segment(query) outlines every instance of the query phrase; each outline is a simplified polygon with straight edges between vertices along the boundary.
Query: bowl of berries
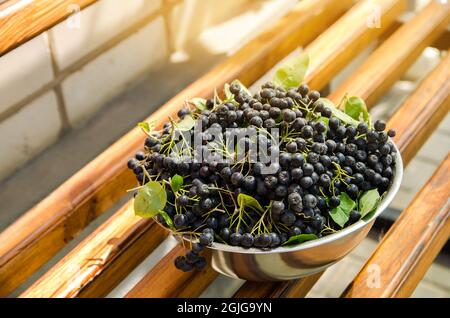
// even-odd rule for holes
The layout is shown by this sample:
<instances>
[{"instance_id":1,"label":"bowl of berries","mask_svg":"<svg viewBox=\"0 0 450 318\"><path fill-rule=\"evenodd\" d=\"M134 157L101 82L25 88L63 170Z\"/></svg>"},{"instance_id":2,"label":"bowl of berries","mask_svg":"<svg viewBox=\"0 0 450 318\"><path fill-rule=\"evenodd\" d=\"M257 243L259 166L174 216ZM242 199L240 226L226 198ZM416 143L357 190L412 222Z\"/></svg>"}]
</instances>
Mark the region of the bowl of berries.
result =
<instances>
[{"instance_id":1,"label":"bowl of berries","mask_svg":"<svg viewBox=\"0 0 450 318\"><path fill-rule=\"evenodd\" d=\"M152 123L145 122L138 124L147 136L144 149L127 163L136 175L139 185L136 189L134 204L135 214L146 218L153 217L160 225L169 229L187 248L189 252L175 260L175 266L182 271L203 270L208 261L215 270L227 276L254 281L274 281L295 279L321 271L343 258L364 239L376 219L392 201L400 186L403 170L401 156L391 137L395 136L395 130L386 130L386 124L379 120L373 122L362 99L355 96L344 96L339 105L335 105L305 84L301 84L310 59L303 55L288 62L277 71L272 81L263 85L259 91L253 94L238 80L224 86L223 94L215 93L212 99L193 98L179 111L177 120L169 118L161 130L154 130Z\"/></svg>"}]
</instances>

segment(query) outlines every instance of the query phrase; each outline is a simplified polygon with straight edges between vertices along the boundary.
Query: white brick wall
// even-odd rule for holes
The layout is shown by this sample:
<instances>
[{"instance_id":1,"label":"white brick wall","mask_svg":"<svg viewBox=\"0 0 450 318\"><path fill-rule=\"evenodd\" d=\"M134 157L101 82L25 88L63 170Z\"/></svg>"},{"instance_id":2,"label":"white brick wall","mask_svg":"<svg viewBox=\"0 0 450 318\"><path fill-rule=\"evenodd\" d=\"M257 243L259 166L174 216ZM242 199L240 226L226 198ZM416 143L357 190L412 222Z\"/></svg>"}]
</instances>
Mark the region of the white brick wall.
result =
<instances>
[{"instance_id":1,"label":"white brick wall","mask_svg":"<svg viewBox=\"0 0 450 318\"><path fill-rule=\"evenodd\" d=\"M45 34L35 38L0 58L0 114L7 110L13 105L43 86L53 80L53 75L50 54L47 45L47 39Z\"/></svg>"},{"instance_id":2,"label":"white brick wall","mask_svg":"<svg viewBox=\"0 0 450 318\"><path fill-rule=\"evenodd\" d=\"M184 45L189 41L195 37L202 31L208 27L223 20L234 16L241 12L244 4L249 0L207 0L186 0L175 6L175 7L171 12L170 26L172 31L173 40L173 46L175 50L182 50ZM254 2L265 2L260 0L251 0Z\"/></svg>"},{"instance_id":3,"label":"white brick wall","mask_svg":"<svg viewBox=\"0 0 450 318\"><path fill-rule=\"evenodd\" d=\"M164 22L161 16L118 45L107 52L101 55L81 69L68 77L62 84L63 92L68 114L69 120L72 125L77 125L97 111L105 102L122 91L128 84L152 67L161 63L168 54L167 46L164 28Z\"/></svg>"},{"instance_id":4,"label":"white brick wall","mask_svg":"<svg viewBox=\"0 0 450 318\"><path fill-rule=\"evenodd\" d=\"M55 141L56 141L61 128L61 124L55 94L50 91L34 101L6 120L0 123L0 152L1 156L0 173L0 179L9 175L14 169L23 164Z\"/></svg>"},{"instance_id":5,"label":"white brick wall","mask_svg":"<svg viewBox=\"0 0 450 318\"><path fill-rule=\"evenodd\" d=\"M73 63L78 59L106 43L123 30L130 27L139 20L151 14L161 7L161 0L127 0L125 5L123 0L102 0L83 10L79 17L75 17L54 27L50 32L52 37L55 57L58 64L61 69L66 67Z\"/></svg>"}]
</instances>

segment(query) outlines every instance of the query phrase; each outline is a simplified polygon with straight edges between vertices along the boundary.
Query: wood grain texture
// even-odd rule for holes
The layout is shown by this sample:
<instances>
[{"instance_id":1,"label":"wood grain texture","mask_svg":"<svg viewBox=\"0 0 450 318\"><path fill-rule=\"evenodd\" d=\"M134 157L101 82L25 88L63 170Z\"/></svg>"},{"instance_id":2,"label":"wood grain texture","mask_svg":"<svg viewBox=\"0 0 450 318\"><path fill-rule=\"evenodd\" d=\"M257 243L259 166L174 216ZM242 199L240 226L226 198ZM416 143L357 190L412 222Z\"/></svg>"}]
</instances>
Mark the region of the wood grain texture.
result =
<instances>
[{"instance_id":1,"label":"wood grain texture","mask_svg":"<svg viewBox=\"0 0 450 318\"><path fill-rule=\"evenodd\" d=\"M357 4L350 10L330 28L323 33L312 43L305 50L310 56L310 68L305 78L305 82L309 84L311 88L320 90L350 61L360 53L371 43L376 39L389 31L391 26L406 8L406 1L388 0L379 0L375 1L362 1ZM368 17L374 14L374 7L379 9L381 27L377 28L369 28L367 25Z\"/></svg>"},{"instance_id":2,"label":"wood grain texture","mask_svg":"<svg viewBox=\"0 0 450 318\"><path fill-rule=\"evenodd\" d=\"M362 297L366 298L395 297L409 297L426 272L437 255L450 236L450 201L449 197L450 189L450 157L449 154L431 178L386 234L372 255L358 274L352 283L343 294L344 297Z\"/></svg>"},{"instance_id":3,"label":"wood grain texture","mask_svg":"<svg viewBox=\"0 0 450 318\"><path fill-rule=\"evenodd\" d=\"M402 154L404 164L407 165L427 139L450 110L450 51L447 55L422 82L415 91L392 116L387 125L388 128L394 128L398 131L394 140Z\"/></svg>"},{"instance_id":4,"label":"wood grain texture","mask_svg":"<svg viewBox=\"0 0 450 318\"><path fill-rule=\"evenodd\" d=\"M365 99L368 106L373 106L385 90L395 82L417 58L427 46L433 44L444 31L450 21L450 3L442 4L437 1L431 1L429 5L420 12L412 19L406 23L399 29L388 39L337 89L331 94L330 99L338 103L347 92L350 95L357 95Z\"/></svg>"},{"instance_id":5,"label":"wood grain texture","mask_svg":"<svg viewBox=\"0 0 450 318\"><path fill-rule=\"evenodd\" d=\"M132 201L128 202L121 210L116 213L115 217L111 218L90 235L81 243L27 290L20 296L33 298L64 297L87 297L93 295L92 290L95 289L95 297L104 296L115 286L120 282L122 278L146 257L153 249L157 247L166 236L166 231L152 220L146 220L134 215ZM134 224L126 228L119 225L123 223ZM126 262L122 262L124 253L128 256Z\"/></svg>"},{"instance_id":6,"label":"wood grain texture","mask_svg":"<svg viewBox=\"0 0 450 318\"><path fill-rule=\"evenodd\" d=\"M102 213L124 194L126 189L133 187L135 183L131 174L126 170L126 160L142 147L144 137L140 129L133 129L57 189L49 196L29 211L0 235L0 296L6 295L20 284L59 250L92 219ZM266 72L281 59L297 47L308 43L333 22L352 4L351 0L340 1L338 4L331 0L306 0L297 5L292 12L251 41L234 55L188 87L173 98L147 119L157 123L160 128L168 116L174 117L178 109L182 107L185 100L195 96L208 97L214 89L235 78L240 78L245 84L251 84ZM120 226L124 228L133 227L133 223L124 222Z\"/></svg>"},{"instance_id":7,"label":"wood grain texture","mask_svg":"<svg viewBox=\"0 0 450 318\"><path fill-rule=\"evenodd\" d=\"M151 298L174 297L198 297L201 293L218 274L211 267L207 267L204 271L198 272L194 271L188 272L182 272L176 269L173 264L174 259L180 255L184 255L186 251L183 246L179 245L171 250L168 255L161 260L142 280L127 293L126 298ZM203 256L208 257L207 253Z\"/></svg>"},{"instance_id":8,"label":"wood grain texture","mask_svg":"<svg viewBox=\"0 0 450 318\"><path fill-rule=\"evenodd\" d=\"M78 5L82 9L97 1L98 0L34 0L28 1L10 0L0 5L0 57L15 48L26 42L57 24L67 18L72 13L71 9L74 5Z\"/></svg>"},{"instance_id":9,"label":"wood grain texture","mask_svg":"<svg viewBox=\"0 0 450 318\"><path fill-rule=\"evenodd\" d=\"M300 297L305 297L308 292L322 275L323 271L318 273L301 279L281 282L252 282L248 281L237 291L233 297L238 298L274 298L287 297L291 298Z\"/></svg>"}]
</instances>

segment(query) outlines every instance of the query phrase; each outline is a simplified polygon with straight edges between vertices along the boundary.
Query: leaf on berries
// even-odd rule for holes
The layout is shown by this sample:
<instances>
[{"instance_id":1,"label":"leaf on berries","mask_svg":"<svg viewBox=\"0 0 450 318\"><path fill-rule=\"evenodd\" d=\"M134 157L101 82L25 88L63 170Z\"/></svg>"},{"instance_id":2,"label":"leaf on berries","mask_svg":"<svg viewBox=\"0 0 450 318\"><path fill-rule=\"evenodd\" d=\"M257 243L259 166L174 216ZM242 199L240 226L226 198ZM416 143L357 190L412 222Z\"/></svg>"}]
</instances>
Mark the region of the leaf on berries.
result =
<instances>
[{"instance_id":1,"label":"leaf on berries","mask_svg":"<svg viewBox=\"0 0 450 318\"><path fill-rule=\"evenodd\" d=\"M373 189L363 193L359 199L359 210L362 218L363 217L364 217L374 211L375 211L379 204L381 198L379 193L377 189Z\"/></svg>"},{"instance_id":2,"label":"leaf on berries","mask_svg":"<svg viewBox=\"0 0 450 318\"><path fill-rule=\"evenodd\" d=\"M194 98L186 102L192 105L199 110L205 110L206 108L206 100L202 98Z\"/></svg>"},{"instance_id":3,"label":"leaf on berries","mask_svg":"<svg viewBox=\"0 0 450 318\"><path fill-rule=\"evenodd\" d=\"M136 197L134 201L134 210L136 215L142 217L146 218L150 218L155 216L163 210L165 206L167 201L167 197L166 192L162 185L155 181L150 181L140 188Z\"/></svg>"},{"instance_id":4,"label":"leaf on berries","mask_svg":"<svg viewBox=\"0 0 450 318\"><path fill-rule=\"evenodd\" d=\"M227 101L230 101L234 99L234 95L235 94L231 93L230 89L230 86L227 82L224 86L224 93Z\"/></svg>"},{"instance_id":5,"label":"leaf on berries","mask_svg":"<svg viewBox=\"0 0 450 318\"><path fill-rule=\"evenodd\" d=\"M237 202L240 208L243 209L247 208L248 207L261 212L264 212L264 210L258 201L254 198L248 195L242 193L238 195Z\"/></svg>"},{"instance_id":6,"label":"leaf on berries","mask_svg":"<svg viewBox=\"0 0 450 318\"><path fill-rule=\"evenodd\" d=\"M339 119L344 123L349 124L356 126L360 123L359 122L336 107L332 101L326 98L320 98L320 102L321 100L325 106L331 109L333 115Z\"/></svg>"},{"instance_id":7,"label":"leaf on berries","mask_svg":"<svg viewBox=\"0 0 450 318\"><path fill-rule=\"evenodd\" d=\"M179 131L188 131L195 127L195 121L193 117L189 115L188 115L184 117L180 122L176 123L176 130Z\"/></svg>"},{"instance_id":8,"label":"leaf on berries","mask_svg":"<svg viewBox=\"0 0 450 318\"><path fill-rule=\"evenodd\" d=\"M173 222L169 215L164 211L160 210L162 211L159 211L159 213L163 218L166 223L169 227L170 229L175 230L175 226L174 228Z\"/></svg>"},{"instance_id":9,"label":"leaf on berries","mask_svg":"<svg viewBox=\"0 0 450 318\"><path fill-rule=\"evenodd\" d=\"M329 124L329 118L325 117L320 117L316 120L319 122L323 122L326 126L327 128Z\"/></svg>"},{"instance_id":10,"label":"leaf on berries","mask_svg":"<svg viewBox=\"0 0 450 318\"><path fill-rule=\"evenodd\" d=\"M150 133L153 129L153 125L148 122L141 122L136 125L141 128L142 128L143 131L147 133Z\"/></svg>"},{"instance_id":11,"label":"leaf on berries","mask_svg":"<svg viewBox=\"0 0 450 318\"><path fill-rule=\"evenodd\" d=\"M238 80L235 80L231 83L239 86L240 86L241 90L241 91L245 92L248 96L252 96L251 92L248 89L243 83Z\"/></svg>"},{"instance_id":12,"label":"leaf on berries","mask_svg":"<svg viewBox=\"0 0 450 318\"><path fill-rule=\"evenodd\" d=\"M272 80L275 85L280 86L287 90L291 88L298 87L302 83L305 76L310 63L310 59L309 54L304 53L288 61L281 66L276 72Z\"/></svg>"},{"instance_id":13,"label":"leaf on berries","mask_svg":"<svg viewBox=\"0 0 450 318\"><path fill-rule=\"evenodd\" d=\"M356 204L356 202L351 199L346 193L342 192L339 197L340 199L340 205L332 209L329 213L334 222L340 226L342 229L344 226L348 221L350 216L350 212L355 208Z\"/></svg>"},{"instance_id":14,"label":"leaf on berries","mask_svg":"<svg viewBox=\"0 0 450 318\"><path fill-rule=\"evenodd\" d=\"M364 100L359 97L355 96L351 96L351 97L346 98L344 107L345 113L354 119L358 121L362 121L366 122L370 127L371 125L370 115L367 109L367 107L364 101Z\"/></svg>"},{"instance_id":15,"label":"leaf on berries","mask_svg":"<svg viewBox=\"0 0 450 318\"><path fill-rule=\"evenodd\" d=\"M222 104L224 102L220 99L219 95L217 91L217 89L215 89L214 92L214 106Z\"/></svg>"},{"instance_id":16,"label":"leaf on berries","mask_svg":"<svg viewBox=\"0 0 450 318\"><path fill-rule=\"evenodd\" d=\"M314 240L319 238L314 234L298 234L300 235L292 236L286 241L286 242L281 245L284 246L290 246L299 244L304 242Z\"/></svg>"},{"instance_id":17,"label":"leaf on berries","mask_svg":"<svg viewBox=\"0 0 450 318\"><path fill-rule=\"evenodd\" d=\"M184 181L183 177L177 174L172 177L171 178L171 187L173 191L173 192L177 193L181 188L183 185Z\"/></svg>"}]
</instances>

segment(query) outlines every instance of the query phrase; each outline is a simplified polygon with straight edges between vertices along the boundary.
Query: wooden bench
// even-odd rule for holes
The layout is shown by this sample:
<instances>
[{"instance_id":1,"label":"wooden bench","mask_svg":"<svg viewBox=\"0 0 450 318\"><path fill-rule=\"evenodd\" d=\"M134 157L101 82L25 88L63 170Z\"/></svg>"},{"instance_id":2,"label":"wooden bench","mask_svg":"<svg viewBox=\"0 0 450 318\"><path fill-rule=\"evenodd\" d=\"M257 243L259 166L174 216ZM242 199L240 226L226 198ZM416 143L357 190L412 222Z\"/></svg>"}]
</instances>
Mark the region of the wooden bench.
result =
<instances>
[{"instance_id":1,"label":"wooden bench","mask_svg":"<svg viewBox=\"0 0 450 318\"><path fill-rule=\"evenodd\" d=\"M312 88L320 90L361 52L374 42L376 48L370 55L328 98L338 102L344 93L361 96L371 108L429 45L447 50L442 60L389 120L388 126L397 128L396 141L406 166L447 113L450 105L450 56L443 40L450 17L450 6L433 1L404 24L398 22L398 17L406 10L406 2L402 0L349 1L304 0L282 19L260 34L227 60L193 83L170 100L149 118L161 126L169 114L174 116L185 100L194 96L207 97L216 88L237 77L247 86L256 81L281 59L299 46L304 46L313 59L306 80ZM139 129L133 129L82 169L0 234L0 296L8 296L59 251L93 220L107 210L135 185L134 177L126 168L126 160L142 147L143 137ZM364 267L344 293L344 297L409 297L448 238L450 231L448 195L450 191L450 159L448 155L439 168L415 199L391 228ZM79 244L24 292L20 297L104 297L115 287L167 237L168 233L154 222L134 216L131 200ZM218 275L210 266L202 272L182 273L172 266L174 258L183 252L183 247L177 246L159 261L129 292L125 297L198 297ZM236 292L235 297L304 297L321 276L319 274L293 281L264 283L247 282ZM367 288L367 280L372 264L379 266L382 274L380 288ZM381 28L367 28L367 19L373 12L373 2L381 9Z\"/></svg>"}]
</instances>

